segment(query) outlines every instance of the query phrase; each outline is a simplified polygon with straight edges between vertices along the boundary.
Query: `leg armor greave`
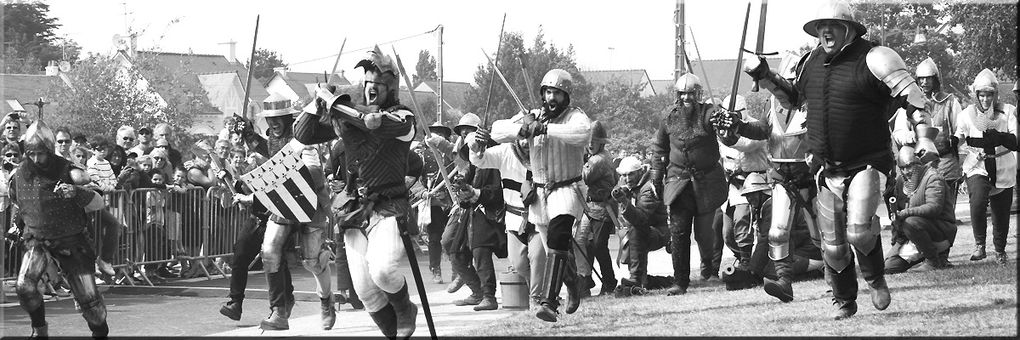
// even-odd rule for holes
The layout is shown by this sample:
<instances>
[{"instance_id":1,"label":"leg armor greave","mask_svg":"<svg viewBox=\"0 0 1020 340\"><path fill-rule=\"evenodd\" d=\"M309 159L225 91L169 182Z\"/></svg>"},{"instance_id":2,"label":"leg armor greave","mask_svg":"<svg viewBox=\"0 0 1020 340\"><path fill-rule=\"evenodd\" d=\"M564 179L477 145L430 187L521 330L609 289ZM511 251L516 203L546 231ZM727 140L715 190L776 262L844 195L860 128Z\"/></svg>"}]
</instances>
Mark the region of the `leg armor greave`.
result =
<instances>
[{"instance_id":1,"label":"leg armor greave","mask_svg":"<svg viewBox=\"0 0 1020 340\"><path fill-rule=\"evenodd\" d=\"M826 187L821 187L817 197L818 226L822 239L821 246L824 261L837 272L842 272L852 261L852 254L850 250L850 245L847 240L844 207L844 202Z\"/></svg>"},{"instance_id":2,"label":"leg armor greave","mask_svg":"<svg viewBox=\"0 0 1020 340\"><path fill-rule=\"evenodd\" d=\"M775 261L781 260L790 255L791 246L790 243L790 231L795 221L796 214L794 210L796 206L793 200L783 185L777 183L772 191L773 195L771 199L772 210L771 215L771 225L768 233L769 245L769 258Z\"/></svg>"},{"instance_id":3,"label":"leg armor greave","mask_svg":"<svg viewBox=\"0 0 1020 340\"><path fill-rule=\"evenodd\" d=\"M261 252L265 273L274 273L278 271L282 260L283 252L283 246L287 239L289 226L277 223L269 220L266 225L266 230Z\"/></svg>"},{"instance_id":4,"label":"leg armor greave","mask_svg":"<svg viewBox=\"0 0 1020 340\"><path fill-rule=\"evenodd\" d=\"M846 205L847 240L863 254L870 254L875 247L881 228L877 218L875 214L882 198L881 192L880 173L869 166L852 177L846 191L847 200Z\"/></svg>"}]
</instances>

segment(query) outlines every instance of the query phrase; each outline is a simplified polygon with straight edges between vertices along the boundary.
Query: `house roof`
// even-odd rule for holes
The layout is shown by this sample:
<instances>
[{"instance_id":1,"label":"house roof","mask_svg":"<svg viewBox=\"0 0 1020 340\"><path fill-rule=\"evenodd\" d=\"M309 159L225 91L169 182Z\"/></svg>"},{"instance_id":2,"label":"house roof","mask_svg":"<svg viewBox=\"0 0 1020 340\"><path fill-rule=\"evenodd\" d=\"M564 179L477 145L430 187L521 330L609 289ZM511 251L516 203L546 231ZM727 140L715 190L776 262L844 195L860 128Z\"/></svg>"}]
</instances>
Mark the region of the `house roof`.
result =
<instances>
[{"instance_id":1,"label":"house roof","mask_svg":"<svg viewBox=\"0 0 1020 340\"><path fill-rule=\"evenodd\" d=\"M467 95L471 88L471 84L466 82L444 81L443 84L443 99L448 104L447 108L451 107L461 110L465 110L466 106ZM426 81L415 87L415 92L419 92L418 96L420 97L423 92L431 95L435 95L438 85L438 81ZM401 97L401 101L405 98Z\"/></svg>"},{"instance_id":2,"label":"house roof","mask_svg":"<svg viewBox=\"0 0 1020 340\"><path fill-rule=\"evenodd\" d=\"M323 81L323 73L312 73L287 71L285 77L279 72L275 72L266 82L267 86L273 80L280 77L285 83L289 87L297 94L301 97L310 97L313 93L308 90L310 85L315 86ZM338 74L332 74L329 83L344 86L353 84L342 75Z\"/></svg>"},{"instance_id":3,"label":"house roof","mask_svg":"<svg viewBox=\"0 0 1020 340\"><path fill-rule=\"evenodd\" d=\"M714 96L721 99L731 92L732 88L734 72L737 65L737 60L733 59L722 59L718 60L704 60L702 61L692 60L691 63L695 75L702 79L707 94L708 87L710 87ZM741 71L738 93L745 93L749 92L752 86L752 79ZM669 93L669 89L673 84L673 80L653 80L653 86L661 86L665 85L667 87L656 87L656 93ZM772 69L776 67L781 63L781 58L765 58ZM708 77L704 76L707 71ZM705 72L701 71L703 66Z\"/></svg>"},{"instance_id":4,"label":"house roof","mask_svg":"<svg viewBox=\"0 0 1020 340\"><path fill-rule=\"evenodd\" d=\"M238 62L231 62L221 55L195 54L167 52L139 51L138 56L154 57L164 67L171 73L184 75L182 78L184 85L191 89L205 88L198 76L203 75L220 74L229 72L235 74L240 79L247 79L247 70L244 65ZM250 96L252 101L259 103L269 96L263 85L256 81L251 83L251 92ZM205 102L211 105L217 106L207 97Z\"/></svg>"},{"instance_id":5,"label":"house roof","mask_svg":"<svg viewBox=\"0 0 1020 340\"><path fill-rule=\"evenodd\" d=\"M18 100L23 106L27 108L27 103L33 102L41 97L45 97L49 94L49 90L54 82L63 79L59 76L24 74L0 74L0 96L2 100L0 104L0 113L6 113L15 110L6 102L9 100ZM67 80L63 78L65 85Z\"/></svg>"},{"instance_id":6,"label":"house roof","mask_svg":"<svg viewBox=\"0 0 1020 340\"><path fill-rule=\"evenodd\" d=\"M198 75L198 79L207 94L210 104L221 112L227 114L241 114L243 103L244 89L240 79L236 73L232 72L223 72L225 73L204 74ZM259 105L248 105L251 109L258 111Z\"/></svg>"},{"instance_id":7,"label":"house roof","mask_svg":"<svg viewBox=\"0 0 1020 340\"><path fill-rule=\"evenodd\" d=\"M674 81L669 79L665 80L651 80L651 84L656 94L670 93L671 89L674 85Z\"/></svg>"}]
</instances>

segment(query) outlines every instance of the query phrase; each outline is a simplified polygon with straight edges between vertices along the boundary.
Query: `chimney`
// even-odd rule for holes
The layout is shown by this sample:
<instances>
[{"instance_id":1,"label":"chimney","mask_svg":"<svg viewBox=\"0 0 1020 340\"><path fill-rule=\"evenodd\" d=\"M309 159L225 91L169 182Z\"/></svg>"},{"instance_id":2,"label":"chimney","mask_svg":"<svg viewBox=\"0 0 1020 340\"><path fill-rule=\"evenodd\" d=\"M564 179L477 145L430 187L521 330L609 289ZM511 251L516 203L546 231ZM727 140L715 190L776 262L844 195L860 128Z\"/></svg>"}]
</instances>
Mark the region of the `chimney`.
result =
<instances>
[{"instance_id":1,"label":"chimney","mask_svg":"<svg viewBox=\"0 0 1020 340\"><path fill-rule=\"evenodd\" d=\"M136 56L137 44L137 34L133 33L132 32L130 36L129 55L133 57Z\"/></svg>"},{"instance_id":2,"label":"chimney","mask_svg":"<svg viewBox=\"0 0 1020 340\"><path fill-rule=\"evenodd\" d=\"M287 75L287 67L274 67L273 69L275 73L281 74L279 75L282 77L286 77Z\"/></svg>"},{"instance_id":3,"label":"chimney","mask_svg":"<svg viewBox=\"0 0 1020 340\"><path fill-rule=\"evenodd\" d=\"M236 62L236 46L237 42L232 40L227 42L219 43L221 45L227 45L227 52L224 56L226 57L229 62Z\"/></svg>"},{"instance_id":4,"label":"chimney","mask_svg":"<svg viewBox=\"0 0 1020 340\"><path fill-rule=\"evenodd\" d=\"M60 73L59 66L58 66L56 61L50 61L46 67L45 68L45 75L48 76L58 76Z\"/></svg>"}]
</instances>

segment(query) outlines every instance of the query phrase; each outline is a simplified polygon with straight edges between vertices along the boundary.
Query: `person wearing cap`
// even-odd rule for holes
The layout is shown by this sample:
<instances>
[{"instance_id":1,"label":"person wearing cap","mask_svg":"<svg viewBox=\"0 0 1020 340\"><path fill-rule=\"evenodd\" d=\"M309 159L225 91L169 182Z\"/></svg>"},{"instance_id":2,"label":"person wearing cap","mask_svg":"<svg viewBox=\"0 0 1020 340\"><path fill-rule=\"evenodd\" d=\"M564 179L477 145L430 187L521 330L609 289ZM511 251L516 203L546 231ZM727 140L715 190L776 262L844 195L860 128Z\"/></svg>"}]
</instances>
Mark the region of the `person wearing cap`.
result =
<instances>
[{"instance_id":1,"label":"person wearing cap","mask_svg":"<svg viewBox=\"0 0 1020 340\"><path fill-rule=\"evenodd\" d=\"M767 238L755 240L757 235L753 230L748 200L741 193L745 185L745 178L754 173L761 174L771 168L766 148L767 142L734 135L737 140L727 147L726 141L720 139L720 154L727 177L728 189L727 200L723 203L721 216L716 222L717 235L734 255L735 263L726 267L722 272L721 280L725 283L727 290L747 289L761 284L764 274L761 270L769 262L767 256ZM747 109L746 99L740 95L736 95L734 111L742 112ZM728 95L722 102L727 103L732 99ZM753 117L747 116L747 120L754 121Z\"/></svg>"},{"instance_id":2,"label":"person wearing cap","mask_svg":"<svg viewBox=\"0 0 1020 340\"><path fill-rule=\"evenodd\" d=\"M914 125L924 122L937 129L938 133L933 140L940 156L936 166L949 188L946 193L949 202L956 202L958 188L963 179L959 155L959 140L955 135L955 128L959 113L964 109L954 94L943 91L941 74L933 59L928 57L918 65L914 72L920 87L928 100L928 107L923 111L916 111L913 117L908 117L903 109L898 109L894 121L893 139L897 147L907 145L916 145Z\"/></svg>"},{"instance_id":3,"label":"person wearing cap","mask_svg":"<svg viewBox=\"0 0 1020 340\"><path fill-rule=\"evenodd\" d=\"M502 179L502 190L506 213L505 218L508 257L516 272L523 277L528 286L530 298L529 304L530 310L535 311L540 307L544 292L542 283L545 276L546 256L546 247L534 224L528 221L528 212L523 203L524 196L533 188L531 180L532 174L528 168L530 149L526 139L486 147L491 142L489 132L479 128L475 138L469 141L471 163L481 169L498 169Z\"/></svg>"},{"instance_id":4,"label":"person wearing cap","mask_svg":"<svg viewBox=\"0 0 1020 340\"><path fill-rule=\"evenodd\" d=\"M843 0L823 3L814 19L804 24L804 31L818 39L818 45L799 61L795 79L791 82L771 71L763 58L752 55L745 56L744 69L759 85L774 94L783 106L790 109L806 105L806 142L809 149L807 159L811 173L817 174L817 224L821 233L827 277L833 292L833 319L844 319L856 315L858 286L855 262L859 261L862 275L869 286L873 306L878 310L885 310L891 302L891 295L884 274L884 263L880 233L881 227L876 212L895 164L891 148L891 135L888 122L897 108L903 108L908 116L926 108L924 93L913 79L901 57L892 49L874 43L862 37L867 31L866 27L854 19L849 4ZM744 124L739 118L728 128L739 131Z\"/></svg>"},{"instance_id":5,"label":"person wearing cap","mask_svg":"<svg viewBox=\"0 0 1020 340\"><path fill-rule=\"evenodd\" d=\"M293 287L288 263L283 255L288 236L293 233L297 233L301 251L300 256L303 267L314 276L316 283L316 291L321 303L321 327L327 331L334 326L336 319L336 308L331 286L332 273L328 263L332 255L325 243L324 234L328 219L327 214L329 210L325 205L330 202L326 185L325 175L318 151L313 145L294 144L292 127L294 120L293 115L299 112L293 108L290 100L276 93L271 93L263 102L263 111L257 115L266 119L269 151L274 155L288 145L296 145L302 161L308 167L311 174L310 188L317 196L317 204L310 223L297 222L275 214L271 214L266 224L261 255L270 289L270 305L272 312L270 316L260 322L260 328L264 330L289 330L289 320L294 303ZM237 194L235 200L243 202L253 202L253 194ZM226 178L226 172L221 170L216 176L221 179Z\"/></svg>"},{"instance_id":6,"label":"person wearing cap","mask_svg":"<svg viewBox=\"0 0 1020 340\"><path fill-rule=\"evenodd\" d=\"M439 190L429 195L429 223L425 226L429 249L438 251L429 251L429 268L433 276L432 281L437 284L444 284L441 267L442 259L441 242L442 234L448 220L449 212L452 206L452 202L447 190ZM438 163L434 157L423 148L423 158L426 169L426 179L425 183L428 188L435 188L442 176L438 166L447 166L449 159L443 156L442 165ZM436 146L438 150L443 150L437 145L450 145L449 139L453 131L438 121L428 127L429 135L426 139L425 144Z\"/></svg>"},{"instance_id":7,"label":"person wearing cap","mask_svg":"<svg viewBox=\"0 0 1020 340\"><path fill-rule=\"evenodd\" d=\"M618 218L621 237L621 260L629 266L629 279L625 279L617 291L636 291L631 287L639 287L638 292L643 293L647 283L648 253L664 247L670 242L670 236L666 208L663 204L661 194L651 180L647 166L635 157L629 156L622 159L615 171L620 177L617 185L611 192L611 199L619 207L612 213L618 213Z\"/></svg>"},{"instance_id":8,"label":"person wearing cap","mask_svg":"<svg viewBox=\"0 0 1020 340\"><path fill-rule=\"evenodd\" d=\"M450 257L452 268L458 275L454 283L461 282L472 290L469 297L452 302L457 306L473 305L476 311L497 309L498 305L495 298L496 278L492 256L505 249L504 225L502 219L505 210L499 171L494 168L481 169L471 164L469 158L468 142L476 138L475 134L481 121L479 117L472 113L466 113L452 131L459 136L454 144L457 151L454 161L455 171L450 182L452 186L454 206L450 213L450 217L442 236L442 247Z\"/></svg>"},{"instance_id":9,"label":"person wearing cap","mask_svg":"<svg viewBox=\"0 0 1020 340\"><path fill-rule=\"evenodd\" d=\"M152 130L147 127L142 127L136 131L137 133L137 143L135 146L128 150L128 154L134 152L137 156L146 155L154 148Z\"/></svg>"},{"instance_id":10,"label":"person wearing cap","mask_svg":"<svg viewBox=\"0 0 1020 340\"><path fill-rule=\"evenodd\" d=\"M948 200L947 192L949 187L937 169L932 166L932 162L939 159L938 152L927 152L926 157L918 157L913 146L904 146L898 151L897 164L899 170L894 191L896 208L894 214L893 245L885 259L885 273L890 274L901 273L921 263L929 270L952 267L948 261L948 254L957 229L953 212L955 203Z\"/></svg>"},{"instance_id":11,"label":"person wearing cap","mask_svg":"<svg viewBox=\"0 0 1020 340\"><path fill-rule=\"evenodd\" d=\"M592 126L592 136L586 151L586 161L582 171L582 177L587 189L585 200L586 204L585 213L575 232L575 250L574 255L579 277L576 283L581 297L590 296L590 289L596 285L591 277L594 262L598 262L602 280L601 295L612 293L615 289L617 282L608 245L609 238L615 231L615 225L609 217L612 213L608 205L611 191L617 183L617 179L612 162L605 148L609 141L607 129L598 121L593 121Z\"/></svg>"},{"instance_id":12,"label":"person wearing cap","mask_svg":"<svg viewBox=\"0 0 1020 340\"><path fill-rule=\"evenodd\" d=\"M570 104L574 77L566 70L552 69L547 72L540 83L539 95L542 99L542 108L519 113L508 119L495 121L492 126L491 136L498 144L526 139L531 147L529 156L535 189L523 200L529 211L528 218L546 238L547 256L545 288L542 304L535 316L547 322L558 321L559 293L565 283L569 297L565 311L569 314L575 312L580 303L580 293L578 289L576 264L569 258L573 238L572 231L574 223L583 216L584 203L581 187L584 151L590 140L592 123L587 114L579 108Z\"/></svg>"},{"instance_id":13,"label":"person wearing cap","mask_svg":"<svg viewBox=\"0 0 1020 340\"><path fill-rule=\"evenodd\" d=\"M670 296L686 294L690 281L691 236L698 242L701 262L701 276L706 279L719 271L712 262L716 235L713 229L715 212L727 198L726 177L720 161L719 147L715 127L711 122L711 116L719 109L714 103L703 101L701 80L695 74L687 73L680 76L673 89L676 94L676 103L665 108L663 118L652 145L653 155L651 162L650 178L653 184L662 189L662 197L669 216L670 242L674 283L666 292Z\"/></svg>"},{"instance_id":14,"label":"person wearing cap","mask_svg":"<svg viewBox=\"0 0 1020 340\"><path fill-rule=\"evenodd\" d=\"M418 232L407 221L410 208L403 176L407 175L409 145L416 133L414 114L399 102L399 72L394 61L376 46L356 66L365 69L363 100L364 106L354 104L349 95L339 95L332 86L319 89L313 105L306 106L295 125L295 136L298 141L307 144L323 143L339 137L345 141L348 170L355 178L348 178L347 183L357 195L369 226L362 230L360 222L344 228L344 239L353 282L368 313L384 335L390 337L410 337L415 330L418 307L409 299L407 279L398 271L399 262L407 256L403 246L401 232L413 237Z\"/></svg>"},{"instance_id":15,"label":"person wearing cap","mask_svg":"<svg viewBox=\"0 0 1020 340\"><path fill-rule=\"evenodd\" d=\"M54 154L54 134L43 122L38 121L26 130L24 141L26 157L12 179L9 195L12 201L18 206L25 228L22 234L24 249L23 262L17 282L17 291L20 303L30 317L34 337L48 337L48 328L45 318L45 308L38 284L43 276L49 261L56 261L64 277L69 283L77 305L94 337L106 337L109 332L107 312L93 275L96 256L92 243L84 231L89 222L86 212L102 209L105 205L103 198L95 192L73 184L83 181L88 176L83 170L76 168L68 161Z\"/></svg>"},{"instance_id":16,"label":"person wearing cap","mask_svg":"<svg viewBox=\"0 0 1020 340\"><path fill-rule=\"evenodd\" d=\"M986 213L990 204L993 228L993 242L997 262L1006 266L1008 259L1005 250L1009 225L1010 208L1017 179L1016 175L1017 163L1016 152L1018 148L1016 107L998 100L998 82L993 72L984 68L976 77L970 88L976 101L961 112L957 122L955 136L961 140L960 150L963 157L962 167L970 197L970 213L976 248L970 258L973 262L986 258L985 250L987 223Z\"/></svg>"}]
</instances>

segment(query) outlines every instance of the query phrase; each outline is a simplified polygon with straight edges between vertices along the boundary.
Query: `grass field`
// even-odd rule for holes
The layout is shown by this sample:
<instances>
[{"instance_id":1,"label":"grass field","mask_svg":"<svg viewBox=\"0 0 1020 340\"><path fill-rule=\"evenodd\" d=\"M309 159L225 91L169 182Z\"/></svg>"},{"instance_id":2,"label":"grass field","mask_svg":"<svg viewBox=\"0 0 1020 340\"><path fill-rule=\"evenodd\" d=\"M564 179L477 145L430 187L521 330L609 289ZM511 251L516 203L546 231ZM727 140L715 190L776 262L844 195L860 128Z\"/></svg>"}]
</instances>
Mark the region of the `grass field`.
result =
<instances>
[{"instance_id":1,"label":"grass field","mask_svg":"<svg viewBox=\"0 0 1020 340\"><path fill-rule=\"evenodd\" d=\"M886 311L878 311L871 305L868 285L859 276L858 314L849 320L833 321L828 316L833 310L827 284L821 279L794 283L795 301L785 304L765 294L760 287L739 291L726 291L719 281L693 281L688 294L676 297L666 296L664 291L654 291L648 296L624 298L596 297L585 299L576 314L562 315L558 323L541 322L531 312L523 312L464 331L458 335L516 336L840 336L1017 336L1017 262L1016 215L1012 215L1007 251L1011 260L1008 266L999 266L992 261L991 234L989 229L989 259L976 262L968 261L974 242L970 224L961 224L950 259L956 265L952 269L928 272L912 270L907 273L887 276L892 295L892 304ZM888 232L883 232L883 250L888 250Z\"/></svg>"}]
</instances>

